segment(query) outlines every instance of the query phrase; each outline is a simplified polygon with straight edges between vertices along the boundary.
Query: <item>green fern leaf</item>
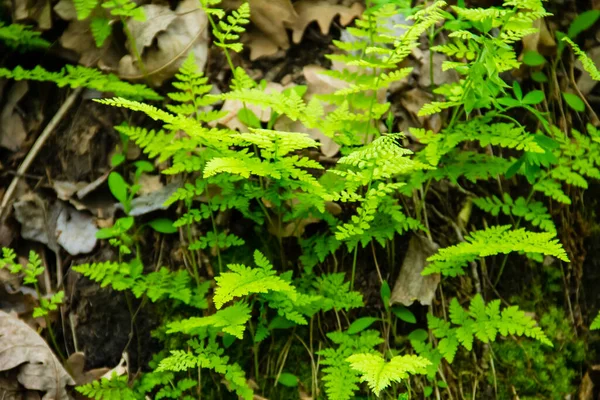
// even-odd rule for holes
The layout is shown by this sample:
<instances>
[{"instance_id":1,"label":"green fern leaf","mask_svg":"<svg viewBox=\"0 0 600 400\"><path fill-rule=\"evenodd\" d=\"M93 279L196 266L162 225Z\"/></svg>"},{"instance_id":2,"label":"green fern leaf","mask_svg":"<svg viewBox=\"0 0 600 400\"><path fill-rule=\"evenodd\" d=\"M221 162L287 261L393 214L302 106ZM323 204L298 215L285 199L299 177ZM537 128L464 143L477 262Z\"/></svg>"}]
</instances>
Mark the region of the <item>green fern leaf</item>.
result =
<instances>
[{"instance_id":1,"label":"green fern leaf","mask_svg":"<svg viewBox=\"0 0 600 400\"><path fill-rule=\"evenodd\" d=\"M203 317L194 317L175 322L169 323L167 327L167 333L171 334L179 332L191 334L200 327L213 326L242 340L245 329L245 325L250 318L251 309L247 303L239 302L220 310L211 316Z\"/></svg>"},{"instance_id":2,"label":"green fern leaf","mask_svg":"<svg viewBox=\"0 0 600 400\"><path fill-rule=\"evenodd\" d=\"M548 232L536 233L522 229L510 230L511 226L494 226L485 230L474 232L463 242L457 245L441 249L427 260L431 263L424 269L423 274L439 273L449 276L455 276L464 274L463 268L470 262L482 257L499 254L507 254L513 252L536 253L553 256L565 262L569 261L565 251L553 234Z\"/></svg>"},{"instance_id":3,"label":"green fern leaf","mask_svg":"<svg viewBox=\"0 0 600 400\"><path fill-rule=\"evenodd\" d=\"M254 259L259 268L251 268L243 265L235 264L228 265L231 272L225 272L215 278L217 285L214 295L213 300L217 309L221 308L225 303L237 297L255 293L266 293L270 291L274 291L283 292L293 300L296 298L296 291L294 287L280 277L276 276L276 272L272 270L272 266L257 249L254 254Z\"/></svg>"},{"instance_id":4,"label":"green fern leaf","mask_svg":"<svg viewBox=\"0 0 600 400\"><path fill-rule=\"evenodd\" d=\"M590 324L590 329L593 330L600 330L600 312L593 321L591 325Z\"/></svg>"},{"instance_id":5,"label":"green fern leaf","mask_svg":"<svg viewBox=\"0 0 600 400\"><path fill-rule=\"evenodd\" d=\"M354 354L347 358L352 368L361 374L361 381L367 382L371 390L379 397L380 392L386 388L393 382L399 382L407 378L411 375L420 374L424 374L430 362L423 358L415 355L395 356L388 363L380 354L368 353Z\"/></svg>"}]
</instances>

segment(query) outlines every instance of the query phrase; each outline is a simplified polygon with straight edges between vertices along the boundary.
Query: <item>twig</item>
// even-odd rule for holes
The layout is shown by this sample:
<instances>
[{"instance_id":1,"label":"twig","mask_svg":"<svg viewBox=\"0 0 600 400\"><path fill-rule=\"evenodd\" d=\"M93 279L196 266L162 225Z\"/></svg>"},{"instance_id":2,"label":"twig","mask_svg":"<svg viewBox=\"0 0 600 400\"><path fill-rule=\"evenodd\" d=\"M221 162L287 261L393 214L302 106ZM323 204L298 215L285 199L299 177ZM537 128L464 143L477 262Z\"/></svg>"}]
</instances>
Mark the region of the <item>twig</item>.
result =
<instances>
[{"instance_id":1,"label":"twig","mask_svg":"<svg viewBox=\"0 0 600 400\"><path fill-rule=\"evenodd\" d=\"M71 107L81 92L82 88L76 88L69 96L40 135L19 167L15 176L11 182L4 196L0 205L0 219L4 218L9 203L16 190L20 177L25 174L50 135L67 112Z\"/></svg>"}]
</instances>

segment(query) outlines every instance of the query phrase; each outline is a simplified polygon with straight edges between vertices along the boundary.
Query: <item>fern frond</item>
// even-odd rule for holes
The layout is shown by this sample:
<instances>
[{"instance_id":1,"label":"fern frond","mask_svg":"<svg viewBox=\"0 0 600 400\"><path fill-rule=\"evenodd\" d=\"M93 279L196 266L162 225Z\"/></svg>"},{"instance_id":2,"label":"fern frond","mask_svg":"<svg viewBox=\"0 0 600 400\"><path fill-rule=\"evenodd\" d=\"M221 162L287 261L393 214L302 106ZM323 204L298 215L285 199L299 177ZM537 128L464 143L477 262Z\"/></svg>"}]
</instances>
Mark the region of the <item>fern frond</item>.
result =
<instances>
[{"instance_id":1,"label":"fern frond","mask_svg":"<svg viewBox=\"0 0 600 400\"><path fill-rule=\"evenodd\" d=\"M45 82L53 82L60 87L66 86L70 86L71 88L84 87L106 93L113 93L118 96L122 96L134 99L139 99L158 100L162 98L151 89L141 84L133 84L119 80L115 75L106 75L97 70L81 66L74 66L68 65L59 72L50 72L39 66L31 70L26 70L19 66L12 70L4 68L0 68L0 77L18 80L31 80Z\"/></svg>"},{"instance_id":2,"label":"fern frond","mask_svg":"<svg viewBox=\"0 0 600 400\"><path fill-rule=\"evenodd\" d=\"M431 263L424 269L423 274L440 273L447 276L455 276L464 274L463 268L470 262L482 257L499 254L507 254L512 252L535 253L553 256L565 262L569 261L566 253L562 246L552 233L545 232L539 233L530 232L524 229L511 230L511 226L494 226L484 230L473 232L460 244L441 249L427 260Z\"/></svg>"},{"instance_id":3,"label":"fern frond","mask_svg":"<svg viewBox=\"0 0 600 400\"><path fill-rule=\"evenodd\" d=\"M228 307L220 310L211 316L203 317L193 317L179 321L167 324L167 333L171 334L180 332L182 333L191 334L200 327L213 326L242 340L245 329L245 325L251 317L250 313L251 309L249 305L243 302L238 302Z\"/></svg>"},{"instance_id":4,"label":"fern frond","mask_svg":"<svg viewBox=\"0 0 600 400\"><path fill-rule=\"evenodd\" d=\"M220 47L234 51L239 53L243 50L243 46L239 39L241 33L245 32L245 28L242 26L250 23L250 8L249 3L245 2L240 5L238 9L233 11L231 15L227 16L226 21L222 20L219 21L218 26L213 27L213 33L216 39L215 44Z\"/></svg>"},{"instance_id":5,"label":"fern frond","mask_svg":"<svg viewBox=\"0 0 600 400\"><path fill-rule=\"evenodd\" d=\"M581 50L578 45L573 42L570 38L566 37L562 38L562 40L570 45L579 60L582 64L583 68L587 71L594 80L600 81L600 72L592 60L588 57L586 53Z\"/></svg>"},{"instance_id":6,"label":"fern frond","mask_svg":"<svg viewBox=\"0 0 600 400\"><path fill-rule=\"evenodd\" d=\"M380 392L386 388L393 382L399 382L407 378L411 375L422 374L426 373L426 368L431 362L421 357L413 355L395 356L388 363L380 354L370 353L361 353L359 354L354 354L346 359L350 364L352 368L360 373L362 382L367 382L371 390L379 397Z\"/></svg>"},{"instance_id":7,"label":"fern frond","mask_svg":"<svg viewBox=\"0 0 600 400\"><path fill-rule=\"evenodd\" d=\"M358 384L360 381L357 371L351 368L347 358L355 354L374 352L373 348L383 342L379 335L379 332L371 330L366 330L357 335L349 335L343 332L335 332L327 334L328 338L338 347L334 348L327 348L316 353L323 357L322 362L325 366L322 371L324 375L322 379L324 382L326 394L329 400L348 400L354 398L354 393L359 389Z\"/></svg>"},{"instance_id":8,"label":"fern frond","mask_svg":"<svg viewBox=\"0 0 600 400\"><path fill-rule=\"evenodd\" d=\"M316 278L314 285L317 292L322 298L322 310L326 311L332 309L338 310L343 309L347 311L351 309L363 307L364 303L362 293L350 290L350 282L345 281L345 273L333 273L331 274L325 274Z\"/></svg>"},{"instance_id":9,"label":"fern frond","mask_svg":"<svg viewBox=\"0 0 600 400\"><path fill-rule=\"evenodd\" d=\"M107 38L112 34L112 26L107 18L97 17L91 19L90 24L90 30L95 41L97 47L102 47Z\"/></svg>"},{"instance_id":10,"label":"fern frond","mask_svg":"<svg viewBox=\"0 0 600 400\"><path fill-rule=\"evenodd\" d=\"M546 207L543 203L536 201L528 201L523 197L519 197L514 201L508 193L504 193L502 200L496 196L472 199L474 204L483 210L497 217L500 212L508 216L513 215L518 217L522 217L527 221L531 222L532 225L550 233L556 234L556 228Z\"/></svg>"},{"instance_id":11,"label":"fern frond","mask_svg":"<svg viewBox=\"0 0 600 400\"><path fill-rule=\"evenodd\" d=\"M0 22L0 41L4 42L9 47L13 49L24 50L28 50L42 48L47 48L51 45L49 42L41 38L41 32L32 31L29 26L18 24L14 24L6 25Z\"/></svg>"},{"instance_id":12,"label":"fern frond","mask_svg":"<svg viewBox=\"0 0 600 400\"><path fill-rule=\"evenodd\" d=\"M463 309L455 297L450 303L450 323L428 314L428 324L434 335L439 338L438 349L449 362L453 360L459 345L461 345L470 351L475 337L484 343L489 343L495 341L497 335L508 336L508 335L527 336L551 347L551 342L534 320L516 306L507 307L500 311L500 300L491 301L486 305L481 295L477 294L471 301L468 310Z\"/></svg>"},{"instance_id":13,"label":"fern frond","mask_svg":"<svg viewBox=\"0 0 600 400\"><path fill-rule=\"evenodd\" d=\"M591 326L590 324L590 329L593 330L600 330L600 313L599 313L592 322Z\"/></svg>"},{"instance_id":14,"label":"fern frond","mask_svg":"<svg viewBox=\"0 0 600 400\"><path fill-rule=\"evenodd\" d=\"M98 6L99 0L72 0L79 20L83 20L89 17L92 11Z\"/></svg>"},{"instance_id":15,"label":"fern frond","mask_svg":"<svg viewBox=\"0 0 600 400\"><path fill-rule=\"evenodd\" d=\"M96 400L139 400L139 396L128 386L128 376L117 376L114 372L110 379L105 378L83 385L76 387L76 390L83 395Z\"/></svg>"},{"instance_id":16,"label":"fern frond","mask_svg":"<svg viewBox=\"0 0 600 400\"><path fill-rule=\"evenodd\" d=\"M291 299L296 299L296 291L294 287L280 277L273 271L272 266L257 249L254 254L254 258L258 268L251 268L244 265L236 264L232 264L228 265L231 272L225 272L215 278L217 285L214 294L213 300L217 309L221 308L225 303L237 297L255 293L265 293L271 291L285 292Z\"/></svg>"}]
</instances>

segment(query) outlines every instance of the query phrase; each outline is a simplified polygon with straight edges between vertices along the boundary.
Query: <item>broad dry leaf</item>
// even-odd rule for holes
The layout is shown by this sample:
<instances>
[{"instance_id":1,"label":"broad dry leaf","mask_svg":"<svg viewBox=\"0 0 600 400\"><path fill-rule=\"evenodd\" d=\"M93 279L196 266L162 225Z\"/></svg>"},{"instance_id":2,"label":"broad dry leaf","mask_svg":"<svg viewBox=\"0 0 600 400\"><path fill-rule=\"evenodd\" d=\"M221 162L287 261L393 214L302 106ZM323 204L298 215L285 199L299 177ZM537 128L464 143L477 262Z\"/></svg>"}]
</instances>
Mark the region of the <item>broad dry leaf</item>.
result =
<instances>
[{"instance_id":1,"label":"broad dry leaf","mask_svg":"<svg viewBox=\"0 0 600 400\"><path fill-rule=\"evenodd\" d=\"M8 149L12 151L18 151L26 137L26 132L23 119L16 109L18 102L24 97L28 90L28 86L27 81L17 81L10 89L7 94L3 109L0 113L0 146Z\"/></svg>"},{"instance_id":2,"label":"broad dry leaf","mask_svg":"<svg viewBox=\"0 0 600 400\"><path fill-rule=\"evenodd\" d=\"M390 300L390 305L400 303L406 306L410 306L414 301L418 301L423 305L431 305L438 285L440 280L440 274L435 274L424 276L421 273L427 264L427 258L432 255L438 250L439 246L435 243L425 237L414 235L409 242L409 246L402 265L401 270L393 289Z\"/></svg>"},{"instance_id":3,"label":"broad dry leaf","mask_svg":"<svg viewBox=\"0 0 600 400\"><path fill-rule=\"evenodd\" d=\"M293 34L292 38L294 43L300 43L305 30L312 21L317 22L323 35L328 34L331 25L334 18L339 15L341 25L346 26L356 18L362 15L364 8L360 3L356 2L349 7L342 5L331 4L331 2L326 0L301 0L293 4L298 16L294 23L285 24L287 27L293 30Z\"/></svg>"},{"instance_id":4,"label":"broad dry leaf","mask_svg":"<svg viewBox=\"0 0 600 400\"><path fill-rule=\"evenodd\" d=\"M57 238L57 242L71 255L85 254L91 252L97 244L96 234L98 230L93 219L89 214L78 211L68 206L63 206L56 222L56 227L55 234Z\"/></svg>"},{"instance_id":5,"label":"broad dry leaf","mask_svg":"<svg viewBox=\"0 0 600 400\"><path fill-rule=\"evenodd\" d=\"M276 43L272 41L261 32L255 29L251 29L244 35L243 39L246 47L250 49L250 60L253 61L265 57L271 57L277 55L280 50Z\"/></svg>"},{"instance_id":6,"label":"broad dry leaf","mask_svg":"<svg viewBox=\"0 0 600 400\"><path fill-rule=\"evenodd\" d=\"M168 27L177 17L176 13L172 11L168 5L163 5L150 4L142 6L146 17L145 21L130 20L127 24L134 39L136 48L139 54L142 54L145 48L150 46L156 37L161 32L166 31Z\"/></svg>"},{"instance_id":7,"label":"broad dry leaf","mask_svg":"<svg viewBox=\"0 0 600 400\"><path fill-rule=\"evenodd\" d=\"M66 389L66 385L75 385L75 381L64 369L56 357L42 338L24 322L0 310L0 371L17 370L17 380L25 388L29 390L36 390L44 392L43 400L69 399Z\"/></svg>"},{"instance_id":8,"label":"broad dry leaf","mask_svg":"<svg viewBox=\"0 0 600 400\"><path fill-rule=\"evenodd\" d=\"M285 49L289 48L289 42L287 33L285 27L288 24L294 24L298 18L296 11L290 0L249 0L251 12L251 21L265 36L281 48Z\"/></svg>"},{"instance_id":9,"label":"broad dry leaf","mask_svg":"<svg viewBox=\"0 0 600 400\"><path fill-rule=\"evenodd\" d=\"M13 18L15 22L32 21L36 21L38 29L47 30L52 27L52 20L51 13L52 9L50 0L18 0L13 2L14 6L13 13Z\"/></svg>"},{"instance_id":10,"label":"broad dry leaf","mask_svg":"<svg viewBox=\"0 0 600 400\"><path fill-rule=\"evenodd\" d=\"M153 85L160 86L164 80L171 78L178 70L189 53L193 53L200 69L204 69L208 54L208 19L197 0L183 0L174 12L165 6L161 12L158 25L152 18L142 22L130 19L127 23L130 30L137 32L139 37L134 36L136 43L140 42L142 47L150 43L156 43L149 47L145 47L141 55L144 66L140 67L134 55L125 55L119 62L119 76L124 79L141 80L145 74ZM172 13L176 18L170 18L167 13ZM158 13L157 9L152 8L152 13ZM143 6L145 11L150 5Z\"/></svg>"},{"instance_id":11,"label":"broad dry leaf","mask_svg":"<svg viewBox=\"0 0 600 400\"><path fill-rule=\"evenodd\" d=\"M96 47L96 44L90 29L89 21L72 20L69 24L67 28L61 36L59 40L60 44L65 48L74 51L79 57L79 63L88 67L96 65L104 54L104 50Z\"/></svg>"},{"instance_id":12,"label":"broad dry leaf","mask_svg":"<svg viewBox=\"0 0 600 400\"><path fill-rule=\"evenodd\" d=\"M99 368L86 371L84 370L85 364L85 354L82 352L76 352L71 354L64 364L69 371L77 385L83 385L94 381L99 379L111 370L108 368Z\"/></svg>"}]
</instances>

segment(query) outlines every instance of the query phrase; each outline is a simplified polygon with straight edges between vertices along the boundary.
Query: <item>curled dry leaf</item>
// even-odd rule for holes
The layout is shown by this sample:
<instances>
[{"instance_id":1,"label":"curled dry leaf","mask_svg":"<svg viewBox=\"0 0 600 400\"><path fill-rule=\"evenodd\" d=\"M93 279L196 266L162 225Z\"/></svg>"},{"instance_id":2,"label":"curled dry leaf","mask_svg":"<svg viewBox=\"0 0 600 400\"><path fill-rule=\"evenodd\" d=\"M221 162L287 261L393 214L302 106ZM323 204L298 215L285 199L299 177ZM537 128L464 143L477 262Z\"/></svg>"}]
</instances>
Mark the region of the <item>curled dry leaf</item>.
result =
<instances>
[{"instance_id":1,"label":"curled dry leaf","mask_svg":"<svg viewBox=\"0 0 600 400\"><path fill-rule=\"evenodd\" d=\"M133 55L126 55L119 62L119 74L121 78L135 80L143 79L145 74L153 85L160 86L164 80L171 78L177 71L189 53L192 52L199 67L203 69L207 59L208 51L208 19L197 0L183 0L173 12L168 6L150 5L141 6L147 14L147 20L142 22L131 19L126 23L131 31L138 49L142 49L141 56L144 65L141 67Z\"/></svg>"},{"instance_id":2,"label":"curled dry leaf","mask_svg":"<svg viewBox=\"0 0 600 400\"><path fill-rule=\"evenodd\" d=\"M425 237L415 235L410 238L409 246L398 277L393 289L390 300L390 305L400 303L406 306L410 306L414 301L418 301L423 305L431 305L438 285L440 280L440 274L435 274L424 276L420 274L427 265L427 258L432 255L438 250L439 246L435 243Z\"/></svg>"},{"instance_id":3,"label":"curled dry leaf","mask_svg":"<svg viewBox=\"0 0 600 400\"><path fill-rule=\"evenodd\" d=\"M326 0L300 0L292 5L289 0L270 1L266 0L249 0L252 12L251 19L256 29L245 36L244 40L250 49L250 56L251 60L274 55L281 49L288 49L290 45L286 29L291 29L293 42L300 43L306 29L313 21L317 22L323 35L328 34L333 20L339 15L341 25L346 26L355 18L359 17L365 9L360 3L355 3L350 6L338 5ZM239 1L231 1L231 7L239 6Z\"/></svg>"},{"instance_id":4,"label":"curled dry leaf","mask_svg":"<svg viewBox=\"0 0 600 400\"><path fill-rule=\"evenodd\" d=\"M26 132L23 120L21 116L16 109L18 102L24 97L28 90L28 86L27 81L19 81L14 83L8 92L6 96L4 107L0 113L0 146L8 149L12 151L18 151L26 137Z\"/></svg>"},{"instance_id":5,"label":"curled dry leaf","mask_svg":"<svg viewBox=\"0 0 600 400\"><path fill-rule=\"evenodd\" d=\"M82 352L75 352L69 356L65 363L66 368L67 368L77 385L83 385L99 379L111 370L108 368L99 368L86 371L84 370L85 364L85 354Z\"/></svg>"},{"instance_id":6,"label":"curled dry leaf","mask_svg":"<svg viewBox=\"0 0 600 400\"><path fill-rule=\"evenodd\" d=\"M21 224L21 234L23 238L40 242L45 244L54 251L58 251L58 245L62 246L69 254L74 255L88 253L94 248L97 242L96 236L97 228L92 217L60 202L56 202L50 207L38 196L34 193L30 193L14 204L15 217Z\"/></svg>"},{"instance_id":7,"label":"curled dry leaf","mask_svg":"<svg viewBox=\"0 0 600 400\"><path fill-rule=\"evenodd\" d=\"M334 18L339 15L341 25L346 26L356 18L362 15L364 8L361 4L357 2L348 7L343 5L331 4L331 2L326 0L300 0L294 4L298 17L293 24L286 24L288 28L292 29L293 33L293 43L300 43L305 30L312 21L317 22L323 35L328 34L331 25Z\"/></svg>"},{"instance_id":8,"label":"curled dry leaf","mask_svg":"<svg viewBox=\"0 0 600 400\"><path fill-rule=\"evenodd\" d=\"M25 388L29 390L36 390L44 392L43 400L56 400L69 398L66 389L66 385L75 385L75 381L65 370L43 339L32 329L22 321L0 310L0 371L17 370L17 381Z\"/></svg>"}]
</instances>

